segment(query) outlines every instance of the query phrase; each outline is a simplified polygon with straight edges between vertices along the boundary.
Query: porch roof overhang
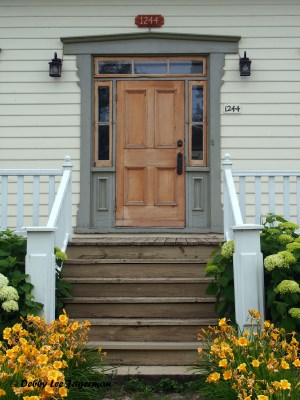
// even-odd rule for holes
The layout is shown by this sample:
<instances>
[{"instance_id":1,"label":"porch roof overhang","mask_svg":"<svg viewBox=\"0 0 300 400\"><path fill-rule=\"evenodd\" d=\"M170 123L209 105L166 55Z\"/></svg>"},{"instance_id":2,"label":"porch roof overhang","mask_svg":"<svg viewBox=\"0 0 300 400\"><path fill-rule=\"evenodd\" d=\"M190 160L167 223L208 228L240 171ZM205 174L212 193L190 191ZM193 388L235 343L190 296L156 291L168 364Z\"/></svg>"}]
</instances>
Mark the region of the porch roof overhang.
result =
<instances>
[{"instance_id":1,"label":"porch roof overhang","mask_svg":"<svg viewBox=\"0 0 300 400\"><path fill-rule=\"evenodd\" d=\"M177 54L181 52L185 54L214 53L238 53L238 43L241 38L240 36L207 35L154 32L143 32L141 33L119 34L94 36L62 37L63 47L64 54L96 54L100 52L103 54L124 54L129 55L144 54ZM120 41L122 44L120 53Z\"/></svg>"}]
</instances>

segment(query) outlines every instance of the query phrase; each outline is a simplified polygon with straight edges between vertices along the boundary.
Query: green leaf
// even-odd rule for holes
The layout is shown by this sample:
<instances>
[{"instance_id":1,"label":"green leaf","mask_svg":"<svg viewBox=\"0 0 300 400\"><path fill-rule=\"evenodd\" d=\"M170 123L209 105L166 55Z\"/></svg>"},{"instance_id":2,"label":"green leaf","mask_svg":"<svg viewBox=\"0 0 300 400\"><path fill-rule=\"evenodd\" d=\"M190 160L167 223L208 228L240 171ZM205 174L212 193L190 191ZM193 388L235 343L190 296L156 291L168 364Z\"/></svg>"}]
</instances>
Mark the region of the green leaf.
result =
<instances>
[{"instance_id":1,"label":"green leaf","mask_svg":"<svg viewBox=\"0 0 300 400\"><path fill-rule=\"evenodd\" d=\"M216 306L216 312L218 316L222 316L227 305L227 302L223 301L220 301Z\"/></svg>"},{"instance_id":2,"label":"green leaf","mask_svg":"<svg viewBox=\"0 0 300 400\"><path fill-rule=\"evenodd\" d=\"M218 291L218 285L216 283L212 282L213 283L210 283L207 287L205 291L205 294L210 295L216 295Z\"/></svg>"},{"instance_id":3,"label":"green leaf","mask_svg":"<svg viewBox=\"0 0 300 400\"><path fill-rule=\"evenodd\" d=\"M220 277L219 282L220 286L224 288L226 288L229 282L229 280L226 276L222 275L224 276Z\"/></svg>"},{"instance_id":4,"label":"green leaf","mask_svg":"<svg viewBox=\"0 0 300 400\"><path fill-rule=\"evenodd\" d=\"M288 332L296 331L296 326L297 326L296 322L292 318L288 317L284 319L283 319L281 323L281 327L282 327Z\"/></svg>"},{"instance_id":5,"label":"green leaf","mask_svg":"<svg viewBox=\"0 0 300 400\"><path fill-rule=\"evenodd\" d=\"M275 301L277 302L274 302L274 304L278 312L281 316L285 316L286 315L286 311L288 306L288 304L284 302Z\"/></svg>"},{"instance_id":6,"label":"green leaf","mask_svg":"<svg viewBox=\"0 0 300 400\"><path fill-rule=\"evenodd\" d=\"M33 285L29 283L26 283L22 285L21 284L20 288L24 293L28 293L32 290L33 286Z\"/></svg>"}]
</instances>

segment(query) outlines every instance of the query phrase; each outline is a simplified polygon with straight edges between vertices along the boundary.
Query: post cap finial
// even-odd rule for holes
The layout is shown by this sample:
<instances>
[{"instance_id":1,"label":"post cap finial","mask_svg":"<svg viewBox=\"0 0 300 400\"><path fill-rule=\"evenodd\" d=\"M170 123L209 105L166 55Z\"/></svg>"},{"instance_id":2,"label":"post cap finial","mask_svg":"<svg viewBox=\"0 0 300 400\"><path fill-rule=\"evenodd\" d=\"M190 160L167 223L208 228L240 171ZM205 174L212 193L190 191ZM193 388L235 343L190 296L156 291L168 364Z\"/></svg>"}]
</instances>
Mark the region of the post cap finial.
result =
<instances>
[{"instance_id":1,"label":"post cap finial","mask_svg":"<svg viewBox=\"0 0 300 400\"><path fill-rule=\"evenodd\" d=\"M73 165L71 161L71 157L68 155L67 154L64 158L64 160L63 167L69 169L71 169Z\"/></svg>"},{"instance_id":2,"label":"post cap finial","mask_svg":"<svg viewBox=\"0 0 300 400\"><path fill-rule=\"evenodd\" d=\"M226 167L227 165L227 169L230 168L231 168L232 164L231 156L230 153L225 153L224 155L224 159L222 163L222 164L224 167L225 169Z\"/></svg>"}]
</instances>

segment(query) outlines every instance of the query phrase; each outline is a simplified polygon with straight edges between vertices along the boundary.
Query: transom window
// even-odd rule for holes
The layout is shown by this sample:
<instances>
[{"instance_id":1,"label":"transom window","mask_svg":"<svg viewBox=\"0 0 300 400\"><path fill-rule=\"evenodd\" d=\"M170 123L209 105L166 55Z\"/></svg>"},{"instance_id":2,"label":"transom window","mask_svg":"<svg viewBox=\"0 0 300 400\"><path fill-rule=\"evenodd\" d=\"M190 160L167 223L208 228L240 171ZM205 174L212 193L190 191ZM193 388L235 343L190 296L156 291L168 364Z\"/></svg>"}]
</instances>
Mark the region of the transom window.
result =
<instances>
[{"instance_id":1,"label":"transom window","mask_svg":"<svg viewBox=\"0 0 300 400\"><path fill-rule=\"evenodd\" d=\"M196 57L188 58L184 57L166 58L110 58L103 57L95 59L95 76L105 77L119 75L130 76L151 75L157 76L161 75L180 76L184 75L195 76L202 76L206 75L206 59L203 57Z\"/></svg>"},{"instance_id":2,"label":"transom window","mask_svg":"<svg viewBox=\"0 0 300 400\"><path fill-rule=\"evenodd\" d=\"M114 124L113 119L116 95L114 92L115 86L112 81L123 79L129 79L135 77L162 77L171 78L176 77L187 80L185 96L188 97L187 105L188 109L186 114L187 116L188 144L188 156L187 165L197 167L207 166L206 146L207 142L206 94L206 57L201 57L147 58L139 57L135 58L121 57L96 57L94 61L95 70L94 75L95 79L94 84L94 102L95 106L94 117L94 167L112 167L113 128Z\"/></svg>"}]
</instances>

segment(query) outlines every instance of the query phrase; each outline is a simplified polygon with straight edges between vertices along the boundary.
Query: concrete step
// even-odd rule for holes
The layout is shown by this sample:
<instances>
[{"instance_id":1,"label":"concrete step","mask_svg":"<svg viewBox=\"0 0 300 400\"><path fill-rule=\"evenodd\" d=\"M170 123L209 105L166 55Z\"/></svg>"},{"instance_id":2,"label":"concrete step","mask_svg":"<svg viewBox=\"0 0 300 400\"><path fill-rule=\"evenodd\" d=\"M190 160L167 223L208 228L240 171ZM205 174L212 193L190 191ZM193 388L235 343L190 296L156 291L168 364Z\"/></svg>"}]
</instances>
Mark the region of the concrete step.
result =
<instances>
[{"instance_id":1,"label":"concrete step","mask_svg":"<svg viewBox=\"0 0 300 400\"><path fill-rule=\"evenodd\" d=\"M108 369L107 374L113 373L117 377L125 377L127 378L131 376L146 379L150 378L151 381L155 380L159 380L163 377L171 377L175 379L177 377L189 377L199 374L193 370L190 365L171 366L167 365L141 365L137 366L127 365L121 365L117 366L113 366L113 371L109 370Z\"/></svg>"}]
</instances>

